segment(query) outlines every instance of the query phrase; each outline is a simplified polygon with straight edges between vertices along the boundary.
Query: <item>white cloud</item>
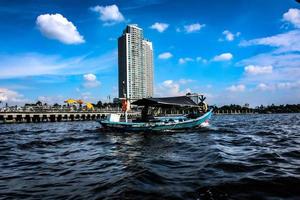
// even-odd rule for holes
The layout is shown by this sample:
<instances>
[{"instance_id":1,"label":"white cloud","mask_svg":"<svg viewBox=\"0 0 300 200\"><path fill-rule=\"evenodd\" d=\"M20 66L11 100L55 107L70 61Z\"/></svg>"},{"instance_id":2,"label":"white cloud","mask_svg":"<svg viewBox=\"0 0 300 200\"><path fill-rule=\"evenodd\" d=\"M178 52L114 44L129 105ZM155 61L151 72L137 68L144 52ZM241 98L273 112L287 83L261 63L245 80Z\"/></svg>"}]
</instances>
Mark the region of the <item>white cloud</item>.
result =
<instances>
[{"instance_id":1,"label":"white cloud","mask_svg":"<svg viewBox=\"0 0 300 200\"><path fill-rule=\"evenodd\" d=\"M232 59L233 57L234 56L230 53L224 53L219 55L218 55L213 58L213 61L228 61Z\"/></svg>"},{"instance_id":2,"label":"white cloud","mask_svg":"<svg viewBox=\"0 0 300 200\"><path fill-rule=\"evenodd\" d=\"M60 105L64 103L64 101L68 98L61 96L63 95L57 95L53 96L39 96L37 99L43 103L46 103L51 105L52 103L52 105L56 103L60 104Z\"/></svg>"},{"instance_id":3,"label":"white cloud","mask_svg":"<svg viewBox=\"0 0 300 200\"><path fill-rule=\"evenodd\" d=\"M267 66L261 66L251 65L247 65L244 69L247 74L251 74L255 75L262 74L269 74L273 72L273 67L271 65Z\"/></svg>"},{"instance_id":4,"label":"white cloud","mask_svg":"<svg viewBox=\"0 0 300 200\"><path fill-rule=\"evenodd\" d=\"M292 82L281 82L273 84L269 84L261 83L257 85L256 89L262 91L266 91L283 90L300 89L300 81L296 81Z\"/></svg>"},{"instance_id":5,"label":"white cloud","mask_svg":"<svg viewBox=\"0 0 300 200\"><path fill-rule=\"evenodd\" d=\"M100 71L107 70L114 67L117 62L117 51L112 51L114 52L109 52L100 56L96 56L92 57L88 55L84 55L80 57L73 57L66 59L61 58L60 56L54 55L46 55L33 53L10 55L5 54L3 55L0 54L0 72L0 79L7 78L24 77L29 76L52 75L74 75L83 74L89 72L96 72Z\"/></svg>"},{"instance_id":6,"label":"white cloud","mask_svg":"<svg viewBox=\"0 0 300 200\"><path fill-rule=\"evenodd\" d=\"M258 84L262 82L270 84L275 84L281 82L294 82L298 80L300 80L300 69L287 67L285 68L274 68L272 73L263 74L251 76L245 76L239 81L241 82L249 84Z\"/></svg>"},{"instance_id":7,"label":"white cloud","mask_svg":"<svg viewBox=\"0 0 300 200\"><path fill-rule=\"evenodd\" d=\"M96 12L101 16L99 17L101 21L106 22L105 25L113 25L113 24L121 22L125 20L124 16L122 14L119 10L118 6L114 4L114 5L105 6L101 6L97 5L97 6L91 8L92 11Z\"/></svg>"},{"instance_id":8,"label":"white cloud","mask_svg":"<svg viewBox=\"0 0 300 200\"><path fill-rule=\"evenodd\" d=\"M0 88L0 100L1 102L12 103L16 104L23 103L27 101L28 100L24 98L24 96L16 91L5 88Z\"/></svg>"},{"instance_id":9,"label":"white cloud","mask_svg":"<svg viewBox=\"0 0 300 200\"><path fill-rule=\"evenodd\" d=\"M206 26L205 24L196 23L194 24L186 25L184 26L184 30L188 33L196 32L200 30Z\"/></svg>"},{"instance_id":10,"label":"white cloud","mask_svg":"<svg viewBox=\"0 0 300 200\"><path fill-rule=\"evenodd\" d=\"M223 40L232 41L237 37L239 37L241 33L239 32L235 33L235 34L229 31L229 30L225 30L221 33L224 35L225 39L221 38L220 37L219 41L225 41Z\"/></svg>"},{"instance_id":11,"label":"white cloud","mask_svg":"<svg viewBox=\"0 0 300 200\"><path fill-rule=\"evenodd\" d=\"M234 39L234 34L227 30L225 30L224 32L223 30L223 35L225 35L226 40L229 41L233 41Z\"/></svg>"},{"instance_id":12,"label":"white cloud","mask_svg":"<svg viewBox=\"0 0 300 200\"><path fill-rule=\"evenodd\" d=\"M258 38L246 41L242 41L239 46L248 46L263 45L267 46L274 47L271 51L265 53L261 53L255 56L245 59L238 63L238 65L246 66L249 65L255 65L252 67L248 67L248 72L257 73L258 72L261 76L244 76L243 81L251 84L256 83L267 82L272 88L279 89L278 84L285 85L281 83L293 83L300 79L300 68L299 70L300 62L300 29L294 30L266 37ZM299 10L295 9L291 9L283 15L283 20L288 21L292 23L297 27L299 24ZM264 68L259 68L256 66L264 66ZM293 87L286 87L287 89L291 89Z\"/></svg>"},{"instance_id":13,"label":"white cloud","mask_svg":"<svg viewBox=\"0 0 300 200\"><path fill-rule=\"evenodd\" d=\"M85 74L84 76L83 74L84 80L89 81L94 81L98 78L95 77L97 76L93 74Z\"/></svg>"},{"instance_id":14,"label":"white cloud","mask_svg":"<svg viewBox=\"0 0 300 200\"><path fill-rule=\"evenodd\" d=\"M246 87L245 85L241 84L237 85L233 85L225 89L231 92L241 92L245 91Z\"/></svg>"},{"instance_id":15,"label":"white cloud","mask_svg":"<svg viewBox=\"0 0 300 200\"><path fill-rule=\"evenodd\" d=\"M282 90L289 89L294 89L298 88L299 90L300 86L300 81L295 81L297 82L281 82L276 84L278 85L276 85L278 89L284 89Z\"/></svg>"},{"instance_id":16,"label":"white cloud","mask_svg":"<svg viewBox=\"0 0 300 200\"><path fill-rule=\"evenodd\" d=\"M155 23L149 28L154 29L161 33L165 31L169 26L169 24L156 22L157 23Z\"/></svg>"},{"instance_id":17,"label":"white cloud","mask_svg":"<svg viewBox=\"0 0 300 200\"><path fill-rule=\"evenodd\" d=\"M167 96L173 96L180 95L180 87L178 83L176 83L172 80L168 80L164 81L161 85L161 89L165 90L164 91L163 93L167 92L166 95Z\"/></svg>"},{"instance_id":18,"label":"white cloud","mask_svg":"<svg viewBox=\"0 0 300 200\"><path fill-rule=\"evenodd\" d=\"M240 46L245 46L262 45L274 47L278 47L280 48L276 51L279 53L287 51L300 51L300 31L298 30L295 30L280 34L279 34L272 36L261 38L259 38L247 41L242 41L240 44Z\"/></svg>"},{"instance_id":19,"label":"white cloud","mask_svg":"<svg viewBox=\"0 0 300 200\"><path fill-rule=\"evenodd\" d=\"M193 62L195 61L204 63L204 64L208 62L207 60L199 56L200 57L196 57L195 59L190 57L180 58L178 61L179 64L185 64L189 62Z\"/></svg>"},{"instance_id":20,"label":"white cloud","mask_svg":"<svg viewBox=\"0 0 300 200\"><path fill-rule=\"evenodd\" d=\"M279 54L272 52L268 52L270 53L265 53L259 54L255 56L245 59L239 62L239 65L250 65L267 66L271 65L272 66L276 66L276 68L287 68L287 67L291 68L295 68L299 67L300 63L300 55L296 53L291 53Z\"/></svg>"},{"instance_id":21,"label":"white cloud","mask_svg":"<svg viewBox=\"0 0 300 200\"><path fill-rule=\"evenodd\" d=\"M161 59L168 59L174 56L169 52L165 52L160 54L159 54L158 58Z\"/></svg>"},{"instance_id":22,"label":"white cloud","mask_svg":"<svg viewBox=\"0 0 300 200\"><path fill-rule=\"evenodd\" d=\"M190 83L195 81L191 79L179 79L178 83L182 85L183 85Z\"/></svg>"},{"instance_id":23,"label":"white cloud","mask_svg":"<svg viewBox=\"0 0 300 200\"><path fill-rule=\"evenodd\" d=\"M273 90L275 88L271 86L264 83L261 83L256 86L256 90L263 91Z\"/></svg>"},{"instance_id":24,"label":"white cloud","mask_svg":"<svg viewBox=\"0 0 300 200\"><path fill-rule=\"evenodd\" d=\"M199 56L200 57L196 57L196 61L199 62L207 63L208 61L205 59Z\"/></svg>"},{"instance_id":25,"label":"white cloud","mask_svg":"<svg viewBox=\"0 0 300 200\"><path fill-rule=\"evenodd\" d=\"M287 11L289 12L284 13L283 18L283 20L288 22L292 23L295 27L300 28L300 10L295 8L292 8Z\"/></svg>"},{"instance_id":26,"label":"white cloud","mask_svg":"<svg viewBox=\"0 0 300 200\"><path fill-rule=\"evenodd\" d=\"M42 14L44 15L39 15L36 20L36 24L41 33L47 37L51 39L55 39L58 40L63 43L68 44L77 44L84 43L85 41L83 37L79 33L73 23L60 14Z\"/></svg>"},{"instance_id":27,"label":"white cloud","mask_svg":"<svg viewBox=\"0 0 300 200\"><path fill-rule=\"evenodd\" d=\"M101 82L97 81L87 81L85 82L84 82L83 86L86 88L92 88L99 87L101 84Z\"/></svg>"},{"instance_id":28,"label":"white cloud","mask_svg":"<svg viewBox=\"0 0 300 200\"><path fill-rule=\"evenodd\" d=\"M185 58L180 58L178 62L180 63L178 64L186 64L188 62L193 62L194 60L194 59L187 57Z\"/></svg>"},{"instance_id":29,"label":"white cloud","mask_svg":"<svg viewBox=\"0 0 300 200\"><path fill-rule=\"evenodd\" d=\"M156 95L161 96L165 96L163 97L170 96L179 96L184 95L189 92L191 92L191 90L189 88L181 89L180 85L183 84L186 84L186 82L184 83L182 81L166 80L165 81L161 83L156 87L155 86L155 91ZM182 78L181 80L183 80Z\"/></svg>"},{"instance_id":30,"label":"white cloud","mask_svg":"<svg viewBox=\"0 0 300 200\"><path fill-rule=\"evenodd\" d=\"M300 50L300 30L289 31L289 32L276 35L264 38L260 38L248 41L244 41L241 45L243 46L258 45L265 45L273 47L277 47L269 52L259 54L241 61L237 65L248 66L246 65L263 66L272 66L272 73L271 73L271 68L264 68L268 73L260 73L260 76L247 76L243 80L251 83L258 83L268 81L268 83L273 83L287 81L294 81L300 79L300 68L299 70L300 62L300 54L298 53ZM252 71L255 71L254 68L252 67ZM251 71L251 68L247 69Z\"/></svg>"},{"instance_id":31,"label":"white cloud","mask_svg":"<svg viewBox=\"0 0 300 200\"><path fill-rule=\"evenodd\" d=\"M96 75L90 73L88 74L83 75L83 77L85 81L83 84L84 87L88 88L92 88L100 86L101 82L97 80L97 79Z\"/></svg>"}]
</instances>

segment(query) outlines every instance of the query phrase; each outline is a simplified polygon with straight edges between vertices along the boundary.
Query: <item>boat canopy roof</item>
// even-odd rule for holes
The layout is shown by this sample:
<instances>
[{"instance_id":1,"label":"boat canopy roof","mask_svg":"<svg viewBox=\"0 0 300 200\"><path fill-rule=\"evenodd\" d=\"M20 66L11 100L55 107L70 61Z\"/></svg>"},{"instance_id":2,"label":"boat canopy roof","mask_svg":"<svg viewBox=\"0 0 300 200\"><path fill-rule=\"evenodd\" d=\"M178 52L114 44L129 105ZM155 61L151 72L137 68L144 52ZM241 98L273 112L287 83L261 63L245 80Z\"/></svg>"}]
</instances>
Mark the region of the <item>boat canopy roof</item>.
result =
<instances>
[{"instance_id":1,"label":"boat canopy roof","mask_svg":"<svg viewBox=\"0 0 300 200\"><path fill-rule=\"evenodd\" d=\"M198 107L198 105L190 98L186 96L179 96L175 97L171 97L155 98L146 98L140 99L136 101L132 102L132 104L140 106L144 106L163 107L170 107L174 106L183 107Z\"/></svg>"}]
</instances>

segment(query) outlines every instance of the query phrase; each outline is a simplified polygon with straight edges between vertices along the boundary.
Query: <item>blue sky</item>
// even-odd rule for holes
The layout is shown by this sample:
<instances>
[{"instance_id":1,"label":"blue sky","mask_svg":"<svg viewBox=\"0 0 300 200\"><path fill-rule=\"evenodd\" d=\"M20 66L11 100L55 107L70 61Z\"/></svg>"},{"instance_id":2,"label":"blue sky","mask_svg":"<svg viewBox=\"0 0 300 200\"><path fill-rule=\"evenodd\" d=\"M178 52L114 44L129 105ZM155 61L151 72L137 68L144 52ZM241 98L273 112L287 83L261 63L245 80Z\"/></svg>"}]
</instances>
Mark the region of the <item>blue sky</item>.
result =
<instances>
[{"instance_id":1,"label":"blue sky","mask_svg":"<svg viewBox=\"0 0 300 200\"><path fill-rule=\"evenodd\" d=\"M300 4L293 0L209 0L189 0L185 1L165 0L108 1L104 0L69 1L65 0L21 1L0 1L0 100L11 105L40 101L51 103L56 102L61 103L68 98L80 98L91 102L106 101L108 96L117 97L117 39L127 24L134 23L144 29L144 36L153 42L154 47L155 79L155 96L165 96L182 95L189 91L207 94L209 104L221 105L231 103L243 104L248 103L253 106L264 104L300 103Z\"/></svg>"}]
</instances>

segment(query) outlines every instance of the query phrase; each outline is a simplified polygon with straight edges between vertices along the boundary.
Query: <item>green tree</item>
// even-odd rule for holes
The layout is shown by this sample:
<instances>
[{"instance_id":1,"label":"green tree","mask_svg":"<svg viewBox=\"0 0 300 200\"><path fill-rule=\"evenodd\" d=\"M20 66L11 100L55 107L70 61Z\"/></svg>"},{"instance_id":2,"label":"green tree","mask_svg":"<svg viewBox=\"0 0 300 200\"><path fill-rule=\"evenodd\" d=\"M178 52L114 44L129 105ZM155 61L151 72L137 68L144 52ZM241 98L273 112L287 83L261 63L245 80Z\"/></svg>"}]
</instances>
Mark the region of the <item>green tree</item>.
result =
<instances>
[{"instance_id":1,"label":"green tree","mask_svg":"<svg viewBox=\"0 0 300 200\"><path fill-rule=\"evenodd\" d=\"M42 106L43 105L41 101L37 101L36 104L36 106Z\"/></svg>"},{"instance_id":2,"label":"green tree","mask_svg":"<svg viewBox=\"0 0 300 200\"><path fill-rule=\"evenodd\" d=\"M101 108L103 107L102 101L99 100L96 105L96 107Z\"/></svg>"}]
</instances>

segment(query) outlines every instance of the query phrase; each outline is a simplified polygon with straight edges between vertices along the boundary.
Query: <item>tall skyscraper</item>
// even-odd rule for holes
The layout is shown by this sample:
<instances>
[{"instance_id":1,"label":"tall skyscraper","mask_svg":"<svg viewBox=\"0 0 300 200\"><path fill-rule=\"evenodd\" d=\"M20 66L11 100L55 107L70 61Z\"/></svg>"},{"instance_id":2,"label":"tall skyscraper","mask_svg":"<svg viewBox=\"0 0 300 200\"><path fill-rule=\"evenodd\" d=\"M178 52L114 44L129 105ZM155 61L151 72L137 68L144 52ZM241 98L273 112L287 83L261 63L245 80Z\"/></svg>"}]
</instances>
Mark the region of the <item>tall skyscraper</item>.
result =
<instances>
[{"instance_id":1,"label":"tall skyscraper","mask_svg":"<svg viewBox=\"0 0 300 200\"><path fill-rule=\"evenodd\" d=\"M152 43L149 41L144 39L143 34L143 30L135 24L127 26L118 40L118 50L119 88L119 98L123 98L126 93L126 97L132 99L138 99L153 96L153 50Z\"/></svg>"}]
</instances>

